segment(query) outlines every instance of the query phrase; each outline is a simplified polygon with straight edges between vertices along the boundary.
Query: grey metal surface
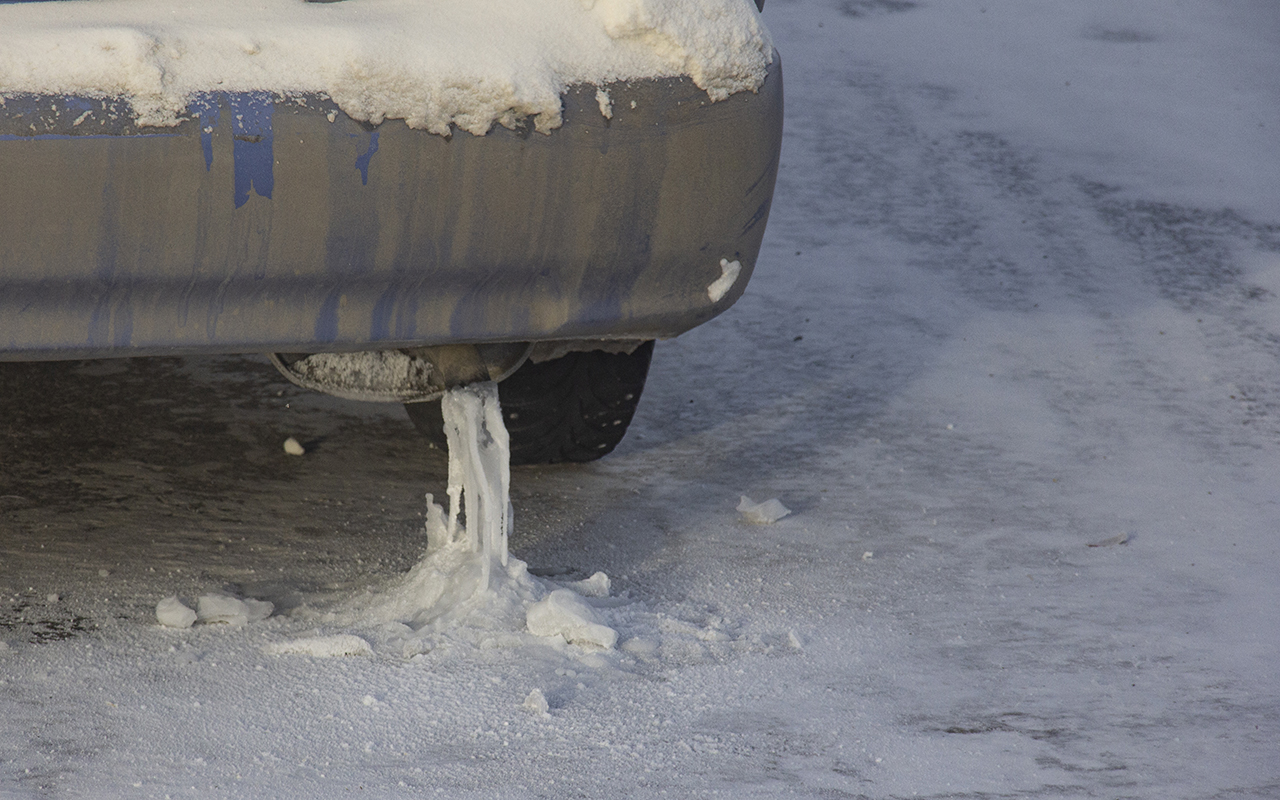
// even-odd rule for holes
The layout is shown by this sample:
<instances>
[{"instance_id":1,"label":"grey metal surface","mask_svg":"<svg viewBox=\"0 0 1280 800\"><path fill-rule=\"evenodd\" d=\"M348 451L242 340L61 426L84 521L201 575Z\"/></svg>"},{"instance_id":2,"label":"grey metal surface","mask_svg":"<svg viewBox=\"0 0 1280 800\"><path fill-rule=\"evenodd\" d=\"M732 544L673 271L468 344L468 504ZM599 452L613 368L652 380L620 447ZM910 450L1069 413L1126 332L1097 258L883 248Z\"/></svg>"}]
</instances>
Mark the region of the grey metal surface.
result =
<instances>
[{"instance_id":1,"label":"grey metal surface","mask_svg":"<svg viewBox=\"0 0 1280 800\"><path fill-rule=\"evenodd\" d=\"M483 138L460 132L447 139L389 121L375 128L349 119L327 99L215 94L193 102L190 118L174 129L133 128L121 102L11 96L0 110L0 361L197 352L319 352L463 343L588 338L643 339L676 335L722 312L739 297L755 263L773 191L782 126L782 75L777 56L762 90L713 103L687 78L610 85L613 119L601 116L593 86L574 87L564 96L564 126L549 135L497 127ZM706 288L722 275L721 259L740 261L743 273L725 295L713 303Z\"/></svg>"}]
</instances>

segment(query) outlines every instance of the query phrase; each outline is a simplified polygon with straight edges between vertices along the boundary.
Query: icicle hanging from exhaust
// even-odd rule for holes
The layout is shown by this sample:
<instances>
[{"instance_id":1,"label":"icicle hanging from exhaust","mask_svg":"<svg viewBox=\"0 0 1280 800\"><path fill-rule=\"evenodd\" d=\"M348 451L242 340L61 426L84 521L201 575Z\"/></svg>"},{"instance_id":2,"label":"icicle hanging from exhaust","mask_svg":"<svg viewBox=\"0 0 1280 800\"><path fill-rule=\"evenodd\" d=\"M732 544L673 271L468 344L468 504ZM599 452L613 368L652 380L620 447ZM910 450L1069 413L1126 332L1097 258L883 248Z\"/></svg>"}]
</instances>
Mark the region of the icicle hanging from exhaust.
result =
<instances>
[{"instance_id":1,"label":"icicle hanging from exhaust","mask_svg":"<svg viewBox=\"0 0 1280 800\"><path fill-rule=\"evenodd\" d=\"M450 502L448 522L448 541L457 542L460 535L467 538L470 549L481 554L481 574L476 592L488 591L494 561L505 567L508 561L510 454L509 437L501 416L496 382L483 382L452 389L442 397L442 413L449 452L448 487ZM465 528L460 531L458 523L460 507L465 511Z\"/></svg>"}]
</instances>

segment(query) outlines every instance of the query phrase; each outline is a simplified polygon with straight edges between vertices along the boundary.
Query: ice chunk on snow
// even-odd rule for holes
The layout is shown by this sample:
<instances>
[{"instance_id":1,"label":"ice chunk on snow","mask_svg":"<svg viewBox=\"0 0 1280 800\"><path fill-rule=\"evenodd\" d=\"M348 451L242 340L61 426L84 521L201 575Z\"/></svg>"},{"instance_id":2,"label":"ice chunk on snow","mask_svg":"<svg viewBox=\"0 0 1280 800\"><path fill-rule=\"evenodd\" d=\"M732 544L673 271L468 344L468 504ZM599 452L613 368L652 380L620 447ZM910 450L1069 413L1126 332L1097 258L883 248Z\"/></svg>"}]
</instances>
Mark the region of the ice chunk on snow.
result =
<instances>
[{"instance_id":1,"label":"ice chunk on snow","mask_svg":"<svg viewBox=\"0 0 1280 800\"><path fill-rule=\"evenodd\" d=\"M182 603L177 596L170 596L159 601L156 607L156 616L159 623L163 626L177 628L190 628L197 619L197 612Z\"/></svg>"},{"instance_id":2,"label":"ice chunk on snow","mask_svg":"<svg viewBox=\"0 0 1280 800\"><path fill-rule=\"evenodd\" d=\"M607 649L613 648L619 636L615 630L601 623L597 614L577 593L567 589L558 589L528 608L526 616L528 630L533 634L546 637L561 635L567 642L591 645Z\"/></svg>"},{"instance_id":3,"label":"ice chunk on snow","mask_svg":"<svg viewBox=\"0 0 1280 800\"><path fill-rule=\"evenodd\" d=\"M306 451L296 438L292 437L288 437L283 444L283 449L285 453L294 456L300 456L304 455Z\"/></svg>"},{"instance_id":4,"label":"ice chunk on snow","mask_svg":"<svg viewBox=\"0 0 1280 800\"><path fill-rule=\"evenodd\" d=\"M372 655L372 649L369 643L360 637L347 634L320 637L302 638L268 645L262 649L270 655L307 655L317 657L353 656Z\"/></svg>"},{"instance_id":5,"label":"ice chunk on snow","mask_svg":"<svg viewBox=\"0 0 1280 800\"><path fill-rule=\"evenodd\" d=\"M771 524L790 514L791 510L787 508L776 498L770 499L760 503L756 503L747 496L741 496L737 509L746 521L756 524Z\"/></svg>"},{"instance_id":6,"label":"ice chunk on snow","mask_svg":"<svg viewBox=\"0 0 1280 800\"><path fill-rule=\"evenodd\" d=\"M247 609L247 621L251 623L261 621L269 618L274 611L274 605L271 601L260 600L251 598L247 598L242 601Z\"/></svg>"},{"instance_id":7,"label":"ice chunk on snow","mask_svg":"<svg viewBox=\"0 0 1280 800\"><path fill-rule=\"evenodd\" d=\"M197 601L197 617L201 622L210 623L225 623L235 625L242 625L248 623L248 608L240 599L231 596L219 594L202 595Z\"/></svg>"},{"instance_id":8,"label":"ice chunk on snow","mask_svg":"<svg viewBox=\"0 0 1280 800\"><path fill-rule=\"evenodd\" d=\"M241 599L225 594L208 594L200 597L197 604L197 618L203 623L225 623L233 625L241 625L266 619L275 610L272 602L253 599Z\"/></svg>"},{"instance_id":9,"label":"ice chunk on snow","mask_svg":"<svg viewBox=\"0 0 1280 800\"><path fill-rule=\"evenodd\" d=\"M741 263L736 260L731 262L722 258L720 264L722 272L721 276L711 283L707 289L707 293L712 302L717 302L722 299L735 283L741 271Z\"/></svg>"},{"instance_id":10,"label":"ice chunk on snow","mask_svg":"<svg viewBox=\"0 0 1280 800\"><path fill-rule=\"evenodd\" d=\"M538 715L548 715L549 709L549 705L543 693L540 689L534 688L528 695L523 702L522 706L525 710Z\"/></svg>"},{"instance_id":11,"label":"ice chunk on snow","mask_svg":"<svg viewBox=\"0 0 1280 800\"><path fill-rule=\"evenodd\" d=\"M598 571L587 579L564 584L565 588L571 589L583 596L587 597L604 598L610 596L611 586L611 581L606 573Z\"/></svg>"}]
</instances>

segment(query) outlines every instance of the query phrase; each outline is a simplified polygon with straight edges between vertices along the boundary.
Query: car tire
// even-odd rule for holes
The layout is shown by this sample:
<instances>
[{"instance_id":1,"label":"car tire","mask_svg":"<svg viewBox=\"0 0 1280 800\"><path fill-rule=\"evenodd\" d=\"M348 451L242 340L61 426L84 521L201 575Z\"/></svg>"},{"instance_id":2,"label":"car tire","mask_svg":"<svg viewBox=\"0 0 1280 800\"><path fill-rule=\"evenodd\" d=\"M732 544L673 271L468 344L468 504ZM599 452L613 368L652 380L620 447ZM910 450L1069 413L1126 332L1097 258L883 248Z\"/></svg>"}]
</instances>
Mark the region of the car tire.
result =
<instances>
[{"instance_id":1,"label":"car tire","mask_svg":"<svg viewBox=\"0 0 1280 800\"><path fill-rule=\"evenodd\" d=\"M611 452L620 443L635 412L647 376L654 342L646 341L629 354L599 351L573 352L545 362L527 362L497 386L504 421L510 436L512 465L594 461ZM435 448L447 450L440 401L405 404L410 420Z\"/></svg>"}]
</instances>

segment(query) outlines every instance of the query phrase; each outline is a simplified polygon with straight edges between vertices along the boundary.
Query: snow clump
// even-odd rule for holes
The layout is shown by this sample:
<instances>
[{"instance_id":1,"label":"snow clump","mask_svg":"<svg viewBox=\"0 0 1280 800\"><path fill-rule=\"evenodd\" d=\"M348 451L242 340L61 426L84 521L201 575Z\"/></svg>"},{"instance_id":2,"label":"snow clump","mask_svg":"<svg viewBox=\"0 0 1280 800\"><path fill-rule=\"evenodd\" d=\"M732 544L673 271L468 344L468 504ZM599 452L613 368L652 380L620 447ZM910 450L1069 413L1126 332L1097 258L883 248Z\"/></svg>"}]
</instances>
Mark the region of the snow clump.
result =
<instances>
[{"instance_id":1,"label":"snow clump","mask_svg":"<svg viewBox=\"0 0 1280 800\"><path fill-rule=\"evenodd\" d=\"M745 495L740 497L740 501L737 508L745 521L755 524L771 524L790 514L792 512L776 498L757 503Z\"/></svg>"},{"instance_id":2,"label":"snow clump","mask_svg":"<svg viewBox=\"0 0 1280 800\"><path fill-rule=\"evenodd\" d=\"M612 650L618 639L617 631L603 624L593 609L576 593L568 589L559 589L552 592L545 598L529 607L526 617L528 630L535 635L547 637L562 636L567 643L587 645Z\"/></svg>"},{"instance_id":3,"label":"snow clump","mask_svg":"<svg viewBox=\"0 0 1280 800\"><path fill-rule=\"evenodd\" d=\"M197 612L187 606L176 596L170 596L159 601L156 607L156 616L158 621L162 626L183 629L191 627L197 619Z\"/></svg>"},{"instance_id":4,"label":"snow clump","mask_svg":"<svg viewBox=\"0 0 1280 800\"><path fill-rule=\"evenodd\" d=\"M274 606L271 602L249 598L241 599L225 594L214 593L203 595L198 599L196 612L198 621L205 623L222 623L237 626L264 620L274 612Z\"/></svg>"},{"instance_id":5,"label":"snow clump","mask_svg":"<svg viewBox=\"0 0 1280 800\"><path fill-rule=\"evenodd\" d=\"M549 704L543 692L535 687L528 695L521 706L527 711L536 715L545 716L549 715Z\"/></svg>"}]
</instances>

